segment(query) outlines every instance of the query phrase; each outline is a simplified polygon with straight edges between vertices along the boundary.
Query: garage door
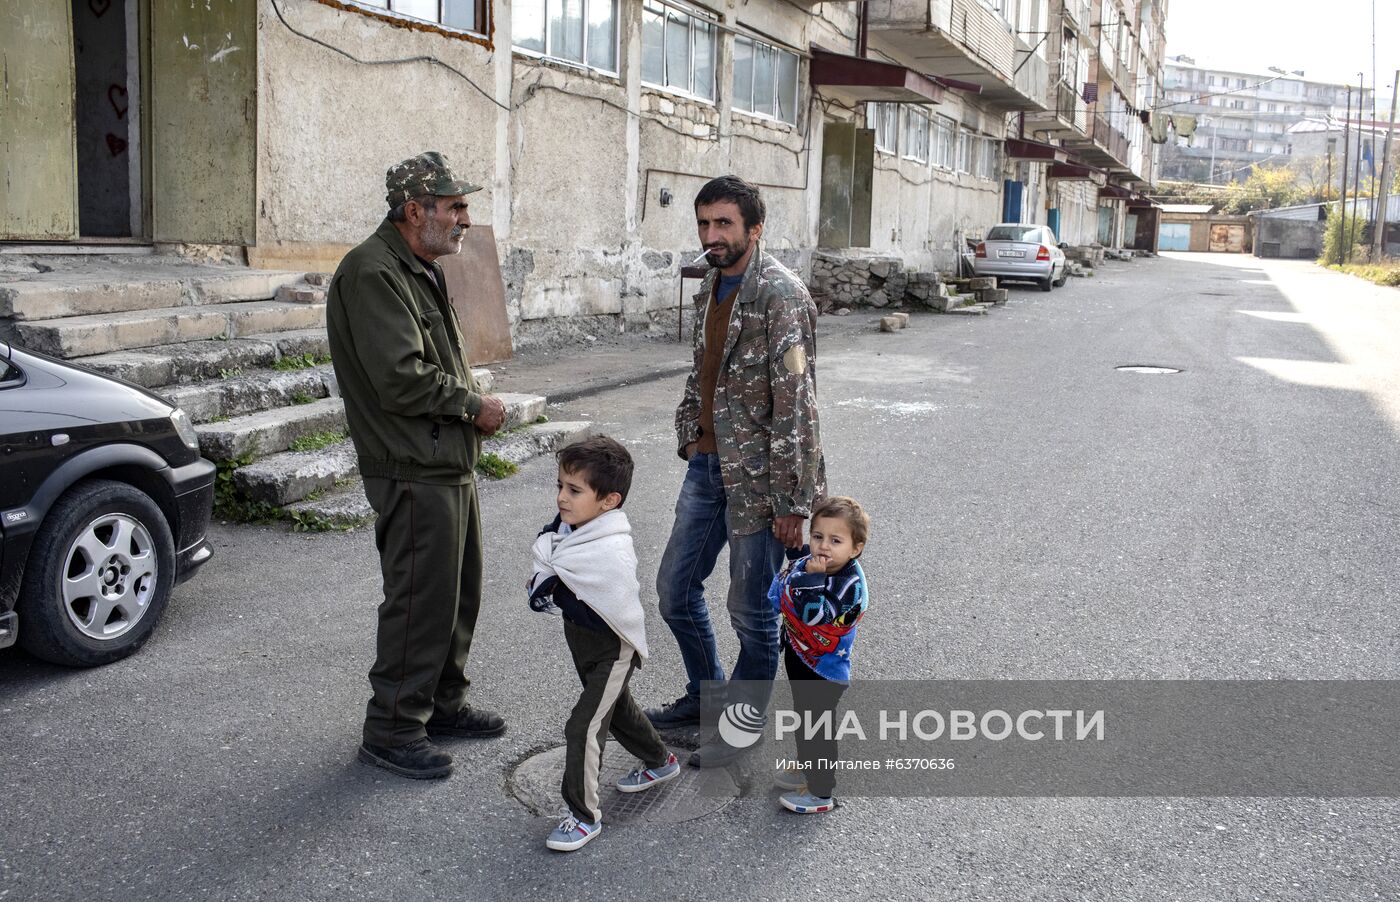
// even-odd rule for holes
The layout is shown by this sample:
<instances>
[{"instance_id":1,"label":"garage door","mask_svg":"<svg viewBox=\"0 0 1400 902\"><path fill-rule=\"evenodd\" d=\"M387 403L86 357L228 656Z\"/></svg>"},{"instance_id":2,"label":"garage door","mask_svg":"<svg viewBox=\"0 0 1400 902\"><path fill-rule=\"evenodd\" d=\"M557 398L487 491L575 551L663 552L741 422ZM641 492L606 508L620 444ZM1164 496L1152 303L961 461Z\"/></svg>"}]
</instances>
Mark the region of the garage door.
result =
<instances>
[{"instance_id":1,"label":"garage door","mask_svg":"<svg viewBox=\"0 0 1400 902\"><path fill-rule=\"evenodd\" d=\"M1190 223L1161 223L1159 233L1159 251L1189 251L1190 233Z\"/></svg>"},{"instance_id":2,"label":"garage door","mask_svg":"<svg viewBox=\"0 0 1400 902\"><path fill-rule=\"evenodd\" d=\"M1244 249L1244 225L1215 224L1211 226L1209 250L1215 252L1242 253Z\"/></svg>"}]
</instances>

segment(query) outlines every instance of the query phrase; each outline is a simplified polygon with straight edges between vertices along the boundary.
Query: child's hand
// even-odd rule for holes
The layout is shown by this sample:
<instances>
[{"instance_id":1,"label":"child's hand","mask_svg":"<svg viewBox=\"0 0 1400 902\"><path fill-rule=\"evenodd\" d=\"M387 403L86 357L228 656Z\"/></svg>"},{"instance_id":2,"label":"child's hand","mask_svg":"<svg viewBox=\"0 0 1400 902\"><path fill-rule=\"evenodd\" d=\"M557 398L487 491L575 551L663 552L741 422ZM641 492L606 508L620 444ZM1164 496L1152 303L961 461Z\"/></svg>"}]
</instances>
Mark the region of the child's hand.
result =
<instances>
[{"instance_id":1,"label":"child's hand","mask_svg":"<svg viewBox=\"0 0 1400 902\"><path fill-rule=\"evenodd\" d=\"M825 574L827 565L828 558L814 553L807 561L804 570L808 573L820 573Z\"/></svg>"}]
</instances>

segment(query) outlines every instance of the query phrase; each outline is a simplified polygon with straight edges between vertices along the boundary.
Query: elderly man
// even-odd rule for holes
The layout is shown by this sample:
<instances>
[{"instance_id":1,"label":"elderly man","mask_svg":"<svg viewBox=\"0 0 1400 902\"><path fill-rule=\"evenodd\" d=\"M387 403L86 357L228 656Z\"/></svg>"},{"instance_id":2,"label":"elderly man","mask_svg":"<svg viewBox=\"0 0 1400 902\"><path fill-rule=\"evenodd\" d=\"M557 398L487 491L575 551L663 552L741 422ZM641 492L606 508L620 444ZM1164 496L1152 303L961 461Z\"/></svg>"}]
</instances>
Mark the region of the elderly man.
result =
<instances>
[{"instance_id":1,"label":"elderly man","mask_svg":"<svg viewBox=\"0 0 1400 902\"><path fill-rule=\"evenodd\" d=\"M481 393L470 372L464 343L437 258L459 252L470 221L466 196L481 188L455 177L441 153L427 152L389 168L386 180L388 215L373 235L346 255L331 284L326 312L332 356L367 497L376 513L375 536L381 562L384 600L378 609L377 656L369 675L372 688L358 757L362 761L414 779L448 777L453 759L433 743L433 738L496 736L505 730L505 722L494 712L468 706L465 667L480 606L483 553L474 471L482 438L500 429L506 413L501 399Z\"/></svg>"},{"instance_id":2,"label":"elderly man","mask_svg":"<svg viewBox=\"0 0 1400 902\"><path fill-rule=\"evenodd\" d=\"M703 587L724 545L729 544L728 614L739 640L739 655L731 676L737 681L772 681L779 656L777 616L766 593L784 558L784 548L802 545L804 521L825 490L815 394L815 307L803 282L759 246L767 213L758 188L732 175L708 181L694 200L698 233L712 268L695 299L693 367L676 413L677 453L688 462L672 532L656 577L661 614L677 639L687 674L685 693L667 705L645 711L658 729L699 723L701 682L725 680ZM693 752L688 763L703 767L724 765L736 750L716 740Z\"/></svg>"}]
</instances>

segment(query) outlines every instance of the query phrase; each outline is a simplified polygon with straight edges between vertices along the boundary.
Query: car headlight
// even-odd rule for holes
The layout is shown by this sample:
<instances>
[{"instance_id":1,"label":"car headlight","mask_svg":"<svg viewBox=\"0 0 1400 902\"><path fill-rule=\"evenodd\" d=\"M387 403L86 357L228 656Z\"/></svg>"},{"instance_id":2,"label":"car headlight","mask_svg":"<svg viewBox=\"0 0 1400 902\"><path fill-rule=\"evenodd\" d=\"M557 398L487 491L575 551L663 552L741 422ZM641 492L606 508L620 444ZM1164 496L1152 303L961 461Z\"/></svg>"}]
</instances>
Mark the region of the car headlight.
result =
<instances>
[{"instance_id":1,"label":"car headlight","mask_svg":"<svg viewBox=\"0 0 1400 902\"><path fill-rule=\"evenodd\" d=\"M170 416L170 420L181 440L189 449L199 451L199 437L190 418L182 409L176 408Z\"/></svg>"}]
</instances>

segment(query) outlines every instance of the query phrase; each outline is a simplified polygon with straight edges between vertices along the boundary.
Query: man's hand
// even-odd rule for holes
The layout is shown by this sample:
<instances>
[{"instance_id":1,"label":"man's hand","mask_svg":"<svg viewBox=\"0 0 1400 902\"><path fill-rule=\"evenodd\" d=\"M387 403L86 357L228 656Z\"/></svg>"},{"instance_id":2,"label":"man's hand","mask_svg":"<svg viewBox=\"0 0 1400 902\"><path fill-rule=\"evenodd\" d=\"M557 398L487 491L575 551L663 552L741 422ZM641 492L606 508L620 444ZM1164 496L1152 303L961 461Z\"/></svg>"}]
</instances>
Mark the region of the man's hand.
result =
<instances>
[{"instance_id":1,"label":"man's hand","mask_svg":"<svg viewBox=\"0 0 1400 902\"><path fill-rule=\"evenodd\" d=\"M480 410L474 419L474 425L483 436L490 436L500 429L505 420L506 412L504 403L497 396L491 395L482 396L482 402Z\"/></svg>"},{"instance_id":2,"label":"man's hand","mask_svg":"<svg viewBox=\"0 0 1400 902\"><path fill-rule=\"evenodd\" d=\"M775 518L773 529L775 537L785 546L791 548L799 548L802 544L804 516L795 514Z\"/></svg>"}]
</instances>

